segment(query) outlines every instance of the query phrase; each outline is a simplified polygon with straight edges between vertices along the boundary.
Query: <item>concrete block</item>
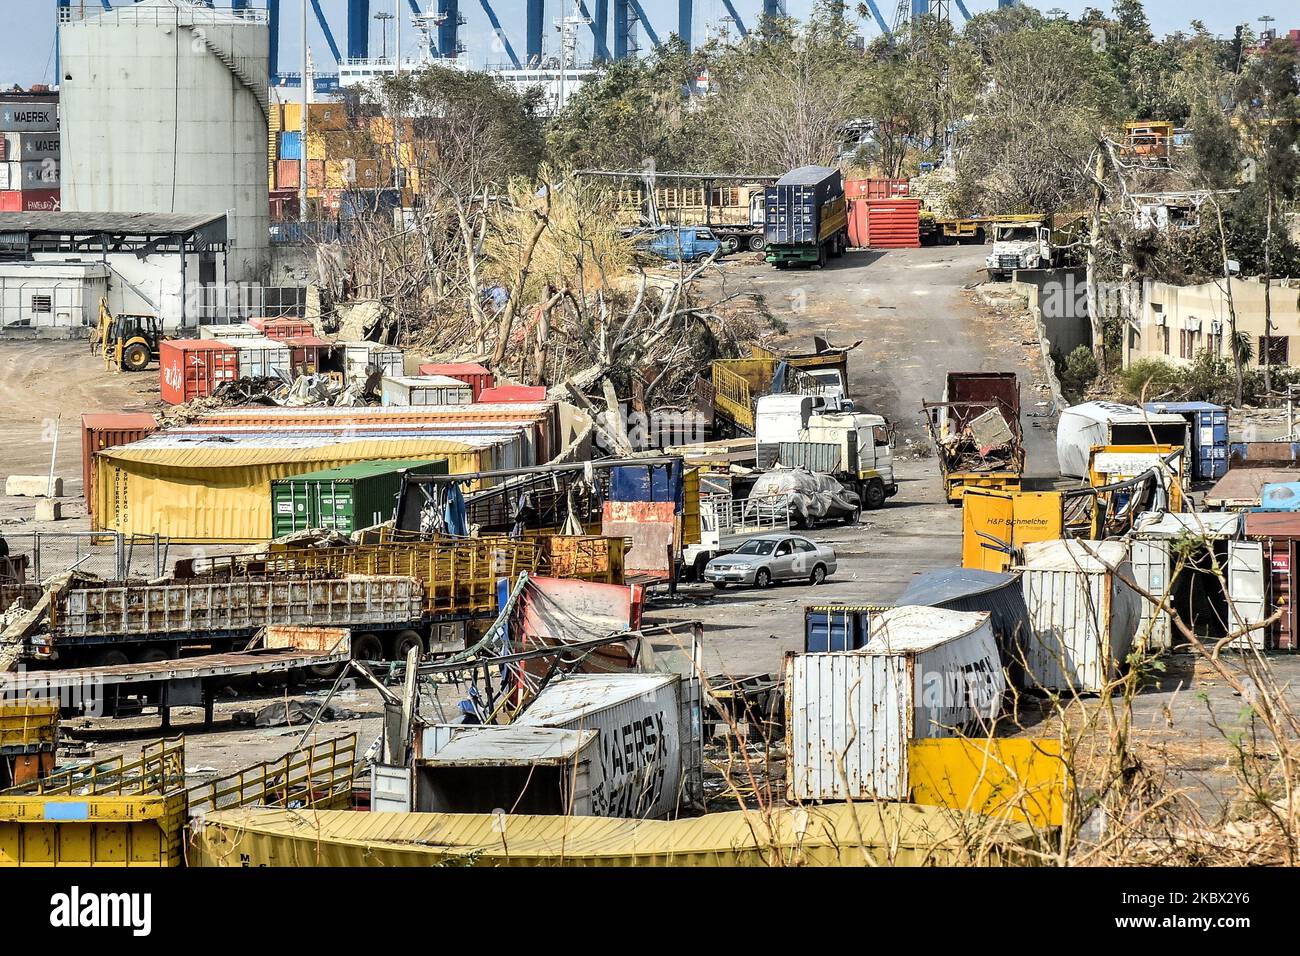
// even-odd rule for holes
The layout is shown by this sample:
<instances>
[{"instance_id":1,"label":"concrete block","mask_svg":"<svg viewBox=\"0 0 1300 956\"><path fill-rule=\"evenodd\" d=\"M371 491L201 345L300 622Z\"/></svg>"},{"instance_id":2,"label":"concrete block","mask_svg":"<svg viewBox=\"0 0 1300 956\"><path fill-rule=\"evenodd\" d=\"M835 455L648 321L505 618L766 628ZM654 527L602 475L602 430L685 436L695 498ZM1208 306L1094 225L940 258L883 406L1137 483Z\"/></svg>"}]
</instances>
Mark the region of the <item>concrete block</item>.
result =
<instances>
[{"instance_id":1,"label":"concrete block","mask_svg":"<svg viewBox=\"0 0 1300 956\"><path fill-rule=\"evenodd\" d=\"M5 483L5 494L9 496L38 497L48 497L50 490L49 475L9 475ZM53 481L53 490L52 497L63 497L63 479L56 476Z\"/></svg>"},{"instance_id":2,"label":"concrete block","mask_svg":"<svg viewBox=\"0 0 1300 956\"><path fill-rule=\"evenodd\" d=\"M61 503L58 499L50 498L42 498L36 502L35 518L39 521L56 521L61 519Z\"/></svg>"}]
</instances>

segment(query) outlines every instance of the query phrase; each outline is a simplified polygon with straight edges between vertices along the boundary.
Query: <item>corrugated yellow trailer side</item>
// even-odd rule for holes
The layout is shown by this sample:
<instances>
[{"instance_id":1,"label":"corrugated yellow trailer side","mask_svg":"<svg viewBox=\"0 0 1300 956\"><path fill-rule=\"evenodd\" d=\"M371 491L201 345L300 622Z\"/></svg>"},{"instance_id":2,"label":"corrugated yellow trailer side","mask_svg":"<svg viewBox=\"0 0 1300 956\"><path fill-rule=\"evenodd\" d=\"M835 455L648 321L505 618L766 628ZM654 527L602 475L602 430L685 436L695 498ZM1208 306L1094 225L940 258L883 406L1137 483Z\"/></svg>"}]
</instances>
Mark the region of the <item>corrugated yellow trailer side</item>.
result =
<instances>
[{"instance_id":1,"label":"corrugated yellow trailer side","mask_svg":"<svg viewBox=\"0 0 1300 956\"><path fill-rule=\"evenodd\" d=\"M269 539L272 528L270 481L298 474L370 460L447 459L450 474L460 474L494 468L497 449L493 445L475 446L456 441L415 439L381 439L278 447L226 444L144 446L144 442L105 451L96 456L96 529L134 534L165 535L176 541L201 541L215 539Z\"/></svg>"},{"instance_id":2,"label":"corrugated yellow trailer side","mask_svg":"<svg viewBox=\"0 0 1300 956\"><path fill-rule=\"evenodd\" d=\"M752 811L726 812L673 821L651 821L598 817L326 811L304 814L292 811L249 808L211 813L191 835L190 864L203 866L426 866L449 862L488 866L818 866L1023 864L1031 861L1022 850L1033 841L1032 829L1021 823L991 820L955 810L896 803L859 803L782 809L768 815Z\"/></svg>"}]
</instances>

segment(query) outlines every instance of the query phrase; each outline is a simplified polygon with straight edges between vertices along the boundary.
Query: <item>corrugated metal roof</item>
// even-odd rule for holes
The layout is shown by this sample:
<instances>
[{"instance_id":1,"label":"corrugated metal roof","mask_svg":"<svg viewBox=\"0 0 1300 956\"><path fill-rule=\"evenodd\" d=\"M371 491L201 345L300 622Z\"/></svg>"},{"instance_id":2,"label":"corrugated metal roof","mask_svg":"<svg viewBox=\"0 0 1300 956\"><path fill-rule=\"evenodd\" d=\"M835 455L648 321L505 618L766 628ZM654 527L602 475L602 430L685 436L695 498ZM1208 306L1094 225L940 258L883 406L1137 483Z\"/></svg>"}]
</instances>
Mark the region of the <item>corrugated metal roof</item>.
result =
<instances>
[{"instance_id":1,"label":"corrugated metal roof","mask_svg":"<svg viewBox=\"0 0 1300 956\"><path fill-rule=\"evenodd\" d=\"M1128 559L1128 546L1126 542L1076 539L1027 543L1023 548L1025 568L1043 571L1078 571L1096 573L1114 569Z\"/></svg>"},{"instance_id":2,"label":"corrugated metal roof","mask_svg":"<svg viewBox=\"0 0 1300 956\"><path fill-rule=\"evenodd\" d=\"M974 568L955 567L928 571L915 578L898 600L897 605L916 605L935 606L957 599L985 593L1018 583L1018 574L993 572Z\"/></svg>"},{"instance_id":3,"label":"corrugated metal roof","mask_svg":"<svg viewBox=\"0 0 1300 956\"><path fill-rule=\"evenodd\" d=\"M964 612L933 607L912 605L895 607L881 613L873 624L870 640L866 647L850 652L870 656L887 656L928 650L977 631L989 622L989 612Z\"/></svg>"},{"instance_id":4,"label":"corrugated metal roof","mask_svg":"<svg viewBox=\"0 0 1300 956\"><path fill-rule=\"evenodd\" d=\"M980 842L1005 848L1030 842L1034 833L1026 823L997 821L945 807L927 807L891 802L859 802L778 809L761 815L741 810L670 821L548 815L505 815L489 814L389 813L244 808L211 812L194 840L203 865L245 865L251 837L259 834L272 839L256 841L259 852L274 858L257 861L285 865L379 865L471 857L478 865L749 865L770 866L779 861L860 867L869 862L911 865L954 863L970 857L961 848L970 846L972 834L980 834Z\"/></svg>"},{"instance_id":5,"label":"corrugated metal roof","mask_svg":"<svg viewBox=\"0 0 1300 956\"><path fill-rule=\"evenodd\" d=\"M289 407L241 408L203 413L198 420L199 423L231 417L288 418L329 417L346 413L360 420L418 414L431 416L446 415L472 416L476 414L495 414L512 413L518 416L538 415L548 411L556 403L550 402L521 402L517 403L485 403L396 407L375 406L360 408L322 407Z\"/></svg>"},{"instance_id":6,"label":"corrugated metal roof","mask_svg":"<svg viewBox=\"0 0 1300 956\"><path fill-rule=\"evenodd\" d=\"M562 723L608 708L648 693L652 693L679 679L674 675L649 673L645 674L626 674L573 675L550 683L518 718L517 723L532 725Z\"/></svg>"},{"instance_id":7,"label":"corrugated metal roof","mask_svg":"<svg viewBox=\"0 0 1300 956\"><path fill-rule=\"evenodd\" d=\"M445 375L431 374L419 376L385 376L385 381L397 383L404 386L413 387L444 387L465 388L469 387L465 382Z\"/></svg>"},{"instance_id":8,"label":"corrugated metal roof","mask_svg":"<svg viewBox=\"0 0 1300 956\"><path fill-rule=\"evenodd\" d=\"M1239 534L1242 524L1241 514L1233 512L1202 512L1182 513L1148 512L1137 517L1132 533L1132 537L1173 538L1188 534L1203 537L1235 537Z\"/></svg>"},{"instance_id":9,"label":"corrugated metal roof","mask_svg":"<svg viewBox=\"0 0 1300 956\"><path fill-rule=\"evenodd\" d=\"M306 473L283 479L277 479L276 482L288 482L333 480L337 481L361 479L386 474L403 469L416 469L437 464L439 460L419 459L406 460L367 461Z\"/></svg>"},{"instance_id":10,"label":"corrugated metal roof","mask_svg":"<svg viewBox=\"0 0 1300 956\"><path fill-rule=\"evenodd\" d=\"M570 760L592 744L598 736L597 730L574 730L513 724L504 726L492 725L456 729L451 740L433 755L422 758L421 763L431 766L462 765L467 764L501 766L559 763Z\"/></svg>"},{"instance_id":11,"label":"corrugated metal roof","mask_svg":"<svg viewBox=\"0 0 1300 956\"><path fill-rule=\"evenodd\" d=\"M836 169L815 165L807 165L790 171L777 180L776 185L814 185L840 172Z\"/></svg>"},{"instance_id":12,"label":"corrugated metal roof","mask_svg":"<svg viewBox=\"0 0 1300 956\"><path fill-rule=\"evenodd\" d=\"M407 458L413 456L459 454L495 443L484 441L453 441L441 439L382 439L366 441L308 438L297 441L282 438L253 441L202 443L169 441L151 444L152 438L99 452L99 458L151 464L175 468L222 468L298 461L309 462L318 460L324 451L334 458Z\"/></svg>"},{"instance_id":13,"label":"corrugated metal roof","mask_svg":"<svg viewBox=\"0 0 1300 956\"><path fill-rule=\"evenodd\" d=\"M120 212L80 212L58 211L50 212L30 211L26 212L0 212L0 231L72 234L97 234L101 233L139 235L186 234L224 220L225 214L136 213Z\"/></svg>"}]
</instances>

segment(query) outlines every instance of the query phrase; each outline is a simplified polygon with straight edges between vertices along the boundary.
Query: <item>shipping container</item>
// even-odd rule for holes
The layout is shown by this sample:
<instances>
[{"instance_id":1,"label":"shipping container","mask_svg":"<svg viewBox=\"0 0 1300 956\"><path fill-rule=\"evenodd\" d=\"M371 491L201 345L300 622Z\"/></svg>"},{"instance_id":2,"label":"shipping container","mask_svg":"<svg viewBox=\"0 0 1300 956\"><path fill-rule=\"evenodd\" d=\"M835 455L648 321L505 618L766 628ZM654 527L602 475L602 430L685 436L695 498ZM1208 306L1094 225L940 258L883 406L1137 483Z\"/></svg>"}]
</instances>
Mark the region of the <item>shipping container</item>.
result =
<instances>
[{"instance_id":1,"label":"shipping container","mask_svg":"<svg viewBox=\"0 0 1300 956\"><path fill-rule=\"evenodd\" d=\"M418 376L384 377L381 384L381 404L385 407L468 405L473 401L472 387L457 379L438 375Z\"/></svg>"},{"instance_id":2,"label":"shipping container","mask_svg":"<svg viewBox=\"0 0 1300 956\"><path fill-rule=\"evenodd\" d=\"M835 800L907 800L909 791L908 747L912 740L952 736L968 731L984 733L998 717L1006 685L988 612L960 612L928 607L900 606L883 612L875 619L873 635L865 647L849 652L787 655L785 669L786 693L787 799L793 802Z\"/></svg>"},{"instance_id":3,"label":"shipping container","mask_svg":"<svg viewBox=\"0 0 1300 956\"><path fill-rule=\"evenodd\" d=\"M480 393L480 402L484 404L505 403L537 403L547 401L547 389L543 386L529 386L510 384L502 384L483 389Z\"/></svg>"},{"instance_id":4,"label":"shipping container","mask_svg":"<svg viewBox=\"0 0 1300 956\"><path fill-rule=\"evenodd\" d=\"M221 338L222 343L236 350L237 354L238 374L239 378L278 378L280 373L287 377L292 377L292 355L290 349L282 343L278 343L264 336L246 337Z\"/></svg>"},{"instance_id":5,"label":"shipping container","mask_svg":"<svg viewBox=\"0 0 1300 956\"><path fill-rule=\"evenodd\" d=\"M848 213L850 245L861 248L920 248L920 200L904 199L873 199L859 198L850 200Z\"/></svg>"},{"instance_id":6,"label":"shipping container","mask_svg":"<svg viewBox=\"0 0 1300 956\"><path fill-rule=\"evenodd\" d=\"M291 351L291 363L294 375L314 375L322 372L332 346L329 342L314 335L305 335L285 338L283 342Z\"/></svg>"},{"instance_id":7,"label":"shipping container","mask_svg":"<svg viewBox=\"0 0 1300 956\"><path fill-rule=\"evenodd\" d=\"M278 159L282 161L290 161L296 164L303 159L303 142L301 130L296 128L282 131L278 133Z\"/></svg>"},{"instance_id":8,"label":"shipping container","mask_svg":"<svg viewBox=\"0 0 1300 956\"><path fill-rule=\"evenodd\" d=\"M821 232L823 206L844 195L843 180L840 170L817 166L805 166L787 173L774 184L765 188L766 241L770 244L790 244L807 245L819 243L824 237Z\"/></svg>"},{"instance_id":9,"label":"shipping container","mask_svg":"<svg viewBox=\"0 0 1300 956\"><path fill-rule=\"evenodd\" d=\"M204 339L240 339L257 338L261 336L261 332L249 323L235 323L233 324L220 324L200 325L199 330L199 338Z\"/></svg>"},{"instance_id":10,"label":"shipping container","mask_svg":"<svg viewBox=\"0 0 1300 956\"><path fill-rule=\"evenodd\" d=\"M278 159L275 164L275 189L298 189L301 184L301 174L300 161L296 159Z\"/></svg>"},{"instance_id":11,"label":"shipping container","mask_svg":"<svg viewBox=\"0 0 1300 956\"><path fill-rule=\"evenodd\" d=\"M471 386L473 402L479 402L481 394L484 390L495 386L495 375L481 364L464 362L465 363L426 363L419 366L419 375L443 375L463 381Z\"/></svg>"},{"instance_id":12,"label":"shipping container","mask_svg":"<svg viewBox=\"0 0 1300 956\"><path fill-rule=\"evenodd\" d=\"M342 349L344 373L349 384L355 381L364 382L368 374L373 370L377 370L384 376L399 377L404 375L404 357L401 349L394 347L371 342L335 343L337 348Z\"/></svg>"},{"instance_id":13,"label":"shipping container","mask_svg":"<svg viewBox=\"0 0 1300 956\"><path fill-rule=\"evenodd\" d=\"M303 530L325 528L348 534L392 520L404 471L417 475L448 474L446 461L371 461L312 472L271 481L272 536L277 538Z\"/></svg>"},{"instance_id":14,"label":"shipping container","mask_svg":"<svg viewBox=\"0 0 1300 956\"><path fill-rule=\"evenodd\" d=\"M1188 422L1182 415L1156 412L1114 402L1099 401L1083 403L1066 409L1060 416L1057 434L1057 455L1061 474L1068 477L1087 478L1091 448L1110 445L1171 445L1186 448L1188 440Z\"/></svg>"},{"instance_id":15,"label":"shipping container","mask_svg":"<svg viewBox=\"0 0 1300 956\"><path fill-rule=\"evenodd\" d=\"M414 762L412 807L416 812L489 813L500 808L510 808L512 813L594 816L596 795L604 790L599 732L595 729L577 730L535 726L439 724L424 728L421 734L421 752Z\"/></svg>"},{"instance_id":16,"label":"shipping container","mask_svg":"<svg viewBox=\"0 0 1300 956\"><path fill-rule=\"evenodd\" d=\"M983 611L990 613L990 624L997 642L1002 664L1017 679L1025 645L1030 635L1029 619L1019 575L964 567L931 570L918 574L898 599L897 604L935 607L949 610L969 612Z\"/></svg>"},{"instance_id":17,"label":"shipping container","mask_svg":"<svg viewBox=\"0 0 1300 956\"><path fill-rule=\"evenodd\" d=\"M809 606L805 608L805 653L824 653L857 650L866 646L870 638L873 620L881 613L894 605L885 604L863 605L845 605L833 604Z\"/></svg>"},{"instance_id":18,"label":"shipping container","mask_svg":"<svg viewBox=\"0 0 1300 956\"><path fill-rule=\"evenodd\" d=\"M0 211L61 211L61 190L57 188L51 189L34 188L22 190L5 190L0 193Z\"/></svg>"},{"instance_id":19,"label":"shipping container","mask_svg":"<svg viewBox=\"0 0 1300 956\"><path fill-rule=\"evenodd\" d=\"M257 317L250 320L249 324L253 326L261 334L274 341L282 341L289 338L308 336L315 336L316 332L315 328L311 322L303 319L285 317L277 318Z\"/></svg>"},{"instance_id":20,"label":"shipping container","mask_svg":"<svg viewBox=\"0 0 1300 956\"><path fill-rule=\"evenodd\" d=\"M162 401L171 404L180 404L212 394L220 385L238 380L238 356L236 350L219 340L203 339L164 340L160 347L160 384Z\"/></svg>"},{"instance_id":21,"label":"shipping container","mask_svg":"<svg viewBox=\"0 0 1300 956\"><path fill-rule=\"evenodd\" d=\"M175 541L264 540L271 538L270 484L272 480L367 460L446 460L451 475L516 467L520 442L495 438L438 439L430 438L366 439L299 437L264 437L240 440L204 442L156 434L140 442L99 453L96 457L96 512L102 529L131 534L157 534L172 537Z\"/></svg>"},{"instance_id":22,"label":"shipping container","mask_svg":"<svg viewBox=\"0 0 1300 956\"><path fill-rule=\"evenodd\" d=\"M1174 645L1186 643L1181 634L1173 634L1170 610L1177 611L1182 621L1203 636L1217 640L1227 635L1224 626L1232 617L1230 598L1234 590L1245 596L1261 596L1264 584L1262 544L1241 541L1243 524L1240 512L1193 512L1189 513L1148 513L1139 516L1130 535L1133 582L1153 599L1140 599L1141 615L1135 639L1156 653L1170 651ZM1218 575L1217 569L1229 568L1227 591ZM1244 573L1247 568L1259 569L1253 581ZM1262 601L1251 601L1253 611L1262 609ZM1246 554L1254 551L1254 560Z\"/></svg>"},{"instance_id":23,"label":"shipping container","mask_svg":"<svg viewBox=\"0 0 1300 956\"><path fill-rule=\"evenodd\" d=\"M1226 473L1228 466L1228 416L1225 407L1205 402L1156 402L1143 405L1146 410L1160 414L1179 414L1187 420L1189 428L1189 450L1191 462L1190 474L1196 480L1207 480L1220 478Z\"/></svg>"},{"instance_id":24,"label":"shipping container","mask_svg":"<svg viewBox=\"0 0 1300 956\"><path fill-rule=\"evenodd\" d=\"M692 721L682 722L681 680L677 675L641 674L570 675L549 683L515 721L515 725L598 731L602 784L592 793L593 815L653 819L666 817L676 812L683 789L684 750L700 746Z\"/></svg>"},{"instance_id":25,"label":"shipping container","mask_svg":"<svg viewBox=\"0 0 1300 956\"><path fill-rule=\"evenodd\" d=\"M11 132L0 132L0 161L15 162L27 162L46 159L59 159L61 155L61 142L58 132L39 132L33 133Z\"/></svg>"},{"instance_id":26,"label":"shipping container","mask_svg":"<svg viewBox=\"0 0 1300 956\"><path fill-rule=\"evenodd\" d=\"M1247 601L1239 599L1234 590L1234 600L1240 616L1247 620L1264 620L1278 613L1278 619L1269 626L1265 639L1266 645L1276 649L1294 652L1300 644L1300 589L1296 586L1295 571L1300 551L1300 512L1248 512L1243 516L1245 537L1251 542L1258 542L1263 549L1262 564L1267 579L1264 605L1256 614Z\"/></svg>"},{"instance_id":27,"label":"shipping container","mask_svg":"<svg viewBox=\"0 0 1300 956\"><path fill-rule=\"evenodd\" d=\"M0 96L0 132L50 132L58 129L57 103L48 101L30 102L14 99L7 100Z\"/></svg>"},{"instance_id":28,"label":"shipping container","mask_svg":"<svg viewBox=\"0 0 1300 956\"><path fill-rule=\"evenodd\" d=\"M154 415L146 413L85 413L81 416L82 450L82 494L89 507L95 499L94 490L94 455L101 450L128 444L143 439L157 430L158 425Z\"/></svg>"},{"instance_id":29,"label":"shipping container","mask_svg":"<svg viewBox=\"0 0 1300 956\"><path fill-rule=\"evenodd\" d=\"M43 159L41 160L0 162L0 189L29 191L36 190L55 190L61 188L61 167L57 159Z\"/></svg>"},{"instance_id":30,"label":"shipping container","mask_svg":"<svg viewBox=\"0 0 1300 956\"><path fill-rule=\"evenodd\" d=\"M1031 626L1025 649L1024 687L1086 694L1097 693L1118 677L1128 656L1142 613L1140 595L1124 582L1134 580L1126 542L1077 539L1028 543L1023 547L1022 583Z\"/></svg>"},{"instance_id":31,"label":"shipping container","mask_svg":"<svg viewBox=\"0 0 1300 956\"><path fill-rule=\"evenodd\" d=\"M878 199L889 200L908 197L910 189L910 182L906 179L874 178L855 180L847 180L844 185L846 195L851 198Z\"/></svg>"}]
</instances>

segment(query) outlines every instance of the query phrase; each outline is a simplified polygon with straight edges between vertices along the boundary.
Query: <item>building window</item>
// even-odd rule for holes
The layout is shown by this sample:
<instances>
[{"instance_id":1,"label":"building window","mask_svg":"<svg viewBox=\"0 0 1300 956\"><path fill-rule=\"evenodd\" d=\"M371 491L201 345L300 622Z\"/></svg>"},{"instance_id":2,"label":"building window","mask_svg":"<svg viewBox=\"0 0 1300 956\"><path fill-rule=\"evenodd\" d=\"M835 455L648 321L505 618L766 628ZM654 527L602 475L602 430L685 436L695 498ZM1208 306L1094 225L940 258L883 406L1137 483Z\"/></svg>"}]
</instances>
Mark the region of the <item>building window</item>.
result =
<instances>
[{"instance_id":1,"label":"building window","mask_svg":"<svg viewBox=\"0 0 1300 956\"><path fill-rule=\"evenodd\" d=\"M1260 365L1267 364L1271 366L1289 365L1289 336L1258 336L1257 359Z\"/></svg>"},{"instance_id":2,"label":"building window","mask_svg":"<svg viewBox=\"0 0 1300 956\"><path fill-rule=\"evenodd\" d=\"M1191 359L1195 356L1197 332L1188 329L1184 329L1180 331L1180 357L1183 359Z\"/></svg>"},{"instance_id":3,"label":"building window","mask_svg":"<svg viewBox=\"0 0 1300 956\"><path fill-rule=\"evenodd\" d=\"M35 313L43 313L47 314L52 312L52 297L49 295L33 295L31 301L31 311Z\"/></svg>"},{"instance_id":4,"label":"building window","mask_svg":"<svg viewBox=\"0 0 1300 956\"><path fill-rule=\"evenodd\" d=\"M1160 328L1162 345L1162 351L1164 355L1170 355L1170 333L1169 328L1166 326Z\"/></svg>"}]
</instances>

